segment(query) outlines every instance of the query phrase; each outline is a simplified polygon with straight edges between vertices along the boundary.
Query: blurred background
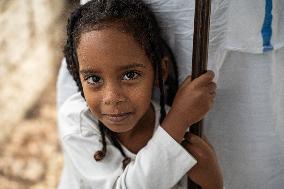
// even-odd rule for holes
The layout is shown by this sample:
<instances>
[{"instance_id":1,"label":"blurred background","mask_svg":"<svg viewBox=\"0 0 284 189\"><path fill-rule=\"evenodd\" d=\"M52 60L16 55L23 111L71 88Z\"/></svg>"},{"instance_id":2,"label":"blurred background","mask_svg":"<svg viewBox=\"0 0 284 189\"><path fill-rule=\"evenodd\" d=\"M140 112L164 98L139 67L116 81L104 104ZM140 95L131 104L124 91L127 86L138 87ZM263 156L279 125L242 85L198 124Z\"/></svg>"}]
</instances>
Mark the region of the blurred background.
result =
<instances>
[{"instance_id":1,"label":"blurred background","mask_svg":"<svg viewBox=\"0 0 284 189\"><path fill-rule=\"evenodd\" d=\"M56 91L56 79L60 63L63 56L62 49L64 44L67 18L74 7L78 5L78 1L74 0L0 0L0 109L0 189L27 189L56 188L60 177L62 167L63 159L62 153L57 133L56 116L56 105L55 101Z\"/></svg>"}]
</instances>

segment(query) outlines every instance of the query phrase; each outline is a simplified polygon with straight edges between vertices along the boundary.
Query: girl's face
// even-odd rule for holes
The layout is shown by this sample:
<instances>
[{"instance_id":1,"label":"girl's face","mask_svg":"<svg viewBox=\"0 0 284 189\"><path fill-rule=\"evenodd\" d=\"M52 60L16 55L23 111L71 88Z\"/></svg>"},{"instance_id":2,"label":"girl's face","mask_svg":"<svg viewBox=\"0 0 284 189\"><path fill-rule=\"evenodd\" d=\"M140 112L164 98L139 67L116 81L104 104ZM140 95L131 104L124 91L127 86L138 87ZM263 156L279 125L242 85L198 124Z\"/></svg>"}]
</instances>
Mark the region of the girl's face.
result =
<instances>
[{"instance_id":1,"label":"girl's face","mask_svg":"<svg viewBox=\"0 0 284 189\"><path fill-rule=\"evenodd\" d=\"M120 133L130 131L141 121L144 123L149 119L152 111L150 104L154 80L154 71L150 61L143 50L130 34L121 32L114 27L110 27L97 31L93 31L82 34L77 51L79 63L79 71L85 97L88 105L91 111L106 127L115 132Z\"/></svg>"}]
</instances>

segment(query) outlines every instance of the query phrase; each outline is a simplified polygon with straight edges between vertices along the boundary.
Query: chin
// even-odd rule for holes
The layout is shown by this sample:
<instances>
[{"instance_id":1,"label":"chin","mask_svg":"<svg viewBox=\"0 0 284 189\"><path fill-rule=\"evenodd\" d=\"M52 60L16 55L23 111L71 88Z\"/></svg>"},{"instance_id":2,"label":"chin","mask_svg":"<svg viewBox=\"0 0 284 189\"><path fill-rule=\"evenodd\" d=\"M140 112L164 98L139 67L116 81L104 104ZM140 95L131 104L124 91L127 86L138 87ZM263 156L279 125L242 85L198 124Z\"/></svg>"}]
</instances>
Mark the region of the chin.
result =
<instances>
[{"instance_id":1,"label":"chin","mask_svg":"<svg viewBox=\"0 0 284 189\"><path fill-rule=\"evenodd\" d=\"M103 123L107 128L113 132L118 133L125 133L130 131L134 128L133 124L112 124L103 122Z\"/></svg>"},{"instance_id":2,"label":"chin","mask_svg":"<svg viewBox=\"0 0 284 189\"><path fill-rule=\"evenodd\" d=\"M124 126L117 126L115 127L111 126L113 127L108 127L110 130L116 133L125 133L130 131L134 128L133 127L129 128L130 127L126 128L120 128Z\"/></svg>"}]
</instances>

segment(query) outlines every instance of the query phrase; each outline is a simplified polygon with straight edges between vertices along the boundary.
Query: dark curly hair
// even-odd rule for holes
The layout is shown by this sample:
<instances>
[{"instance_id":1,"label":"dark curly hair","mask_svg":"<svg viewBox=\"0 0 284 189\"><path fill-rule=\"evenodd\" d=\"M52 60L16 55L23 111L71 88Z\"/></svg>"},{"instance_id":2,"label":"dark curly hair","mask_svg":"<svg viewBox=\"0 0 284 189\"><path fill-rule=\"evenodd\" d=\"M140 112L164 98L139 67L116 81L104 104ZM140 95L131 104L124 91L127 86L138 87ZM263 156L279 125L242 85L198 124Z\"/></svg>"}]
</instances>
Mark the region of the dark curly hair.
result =
<instances>
[{"instance_id":1,"label":"dark curly hair","mask_svg":"<svg viewBox=\"0 0 284 189\"><path fill-rule=\"evenodd\" d=\"M166 100L171 104L177 89L178 84L177 77L177 70L175 64L174 57L170 49L166 43L162 38L160 28L154 15L149 7L140 0L92 0L76 9L69 18L67 26L67 41L65 45L64 52L67 63L67 68L75 81L82 96L84 97L82 86L79 75L79 64L76 50L77 48L82 34L94 30L101 30L107 27L111 27L114 22L120 31L121 30L133 36L136 41L146 53L151 62L155 72L155 78L158 79L160 91L160 100L161 112L160 124L166 116L165 105ZM116 137L115 133L105 127L103 123L99 121L99 127L102 139L102 150L95 153L94 158L98 161L104 158L106 151L106 135L110 138L113 144L121 153L125 158L123 161L123 169L131 161L125 154L121 146ZM168 56L173 64L174 68L174 77L169 77L167 83L171 86L167 92L169 97L166 99L164 89L164 82L162 76L162 71L161 62L163 57Z\"/></svg>"}]
</instances>

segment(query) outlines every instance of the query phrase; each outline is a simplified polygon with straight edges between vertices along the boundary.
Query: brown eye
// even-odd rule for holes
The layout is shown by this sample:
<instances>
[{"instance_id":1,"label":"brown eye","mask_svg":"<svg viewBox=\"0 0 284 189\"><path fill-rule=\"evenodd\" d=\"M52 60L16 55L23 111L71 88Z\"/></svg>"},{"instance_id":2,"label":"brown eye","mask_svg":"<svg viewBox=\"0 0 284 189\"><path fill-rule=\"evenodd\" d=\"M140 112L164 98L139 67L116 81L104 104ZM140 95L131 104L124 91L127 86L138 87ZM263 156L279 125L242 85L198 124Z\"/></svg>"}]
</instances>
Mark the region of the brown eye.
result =
<instances>
[{"instance_id":1,"label":"brown eye","mask_svg":"<svg viewBox=\"0 0 284 189\"><path fill-rule=\"evenodd\" d=\"M101 78L98 76L91 76L86 79L89 84L93 85L97 85L102 83L103 82Z\"/></svg>"},{"instance_id":2,"label":"brown eye","mask_svg":"<svg viewBox=\"0 0 284 189\"><path fill-rule=\"evenodd\" d=\"M134 71L129 71L125 73L123 77L123 80L133 80L139 77L140 75L138 72Z\"/></svg>"}]
</instances>

